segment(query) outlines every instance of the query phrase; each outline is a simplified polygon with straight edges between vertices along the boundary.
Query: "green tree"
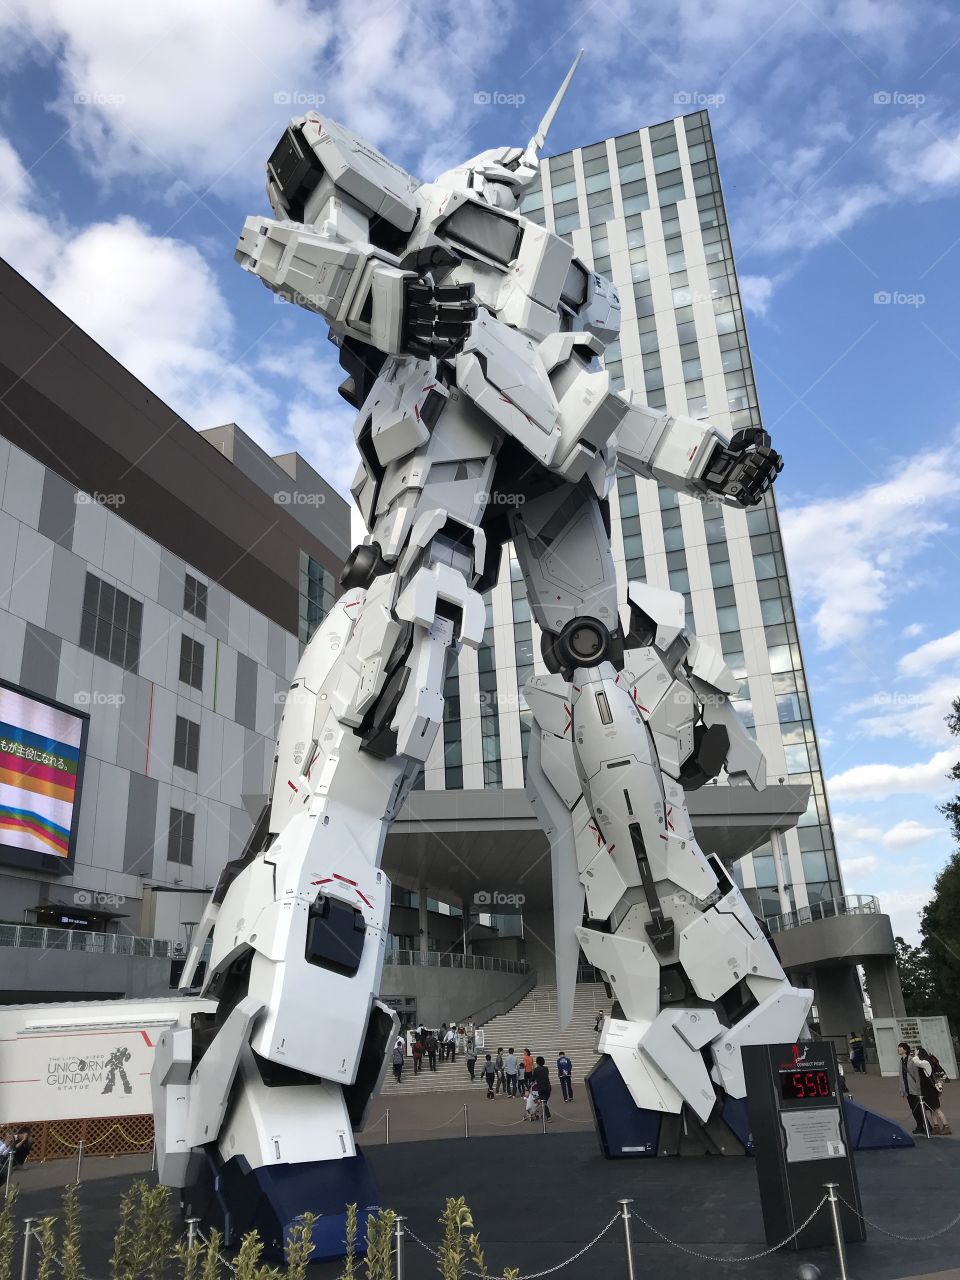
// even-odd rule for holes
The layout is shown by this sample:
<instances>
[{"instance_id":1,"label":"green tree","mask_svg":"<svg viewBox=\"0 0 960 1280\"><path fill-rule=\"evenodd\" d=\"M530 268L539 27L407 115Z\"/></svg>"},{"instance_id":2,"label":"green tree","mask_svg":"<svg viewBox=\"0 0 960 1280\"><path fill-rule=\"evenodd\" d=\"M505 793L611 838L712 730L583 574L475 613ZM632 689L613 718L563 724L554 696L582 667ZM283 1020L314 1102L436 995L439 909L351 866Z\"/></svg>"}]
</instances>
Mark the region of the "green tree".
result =
<instances>
[{"instance_id":1,"label":"green tree","mask_svg":"<svg viewBox=\"0 0 960 1280\"><path fill-rule=\"evenodd\" d=\"M934 883L933 896L922 913L921 932L930 967L934 1006L949 1018L954 1029L960 1027L960 851L954 853Z\"/></svg>"},{"instance_id":2,"label":"green tree","mask_svg":"<svg viewBox=\"0 0 960 1280\"><path fill-rule=\"evenodd\" d=\"M955 841L960 845L960 795L943 805L939 806L940 812L946 816L950 825ZM960 737L960 696L953 701L950 713L944 718L952 734ZM957 762L947 776L956 781L960 781L960 762Z\"/></svg>"},{"instance_id":3,"label":"green tree","mask_svg":"<svg viewBox=\"0 0 960 1280\"><path fill-rule=\"evenodd\" d=\"M931 964L925 946L913 947L900 936L895 938L895 956L906 1008L909 1015L916 1015L938 1012L936 987Z\"/></svg>"}]
</instances>

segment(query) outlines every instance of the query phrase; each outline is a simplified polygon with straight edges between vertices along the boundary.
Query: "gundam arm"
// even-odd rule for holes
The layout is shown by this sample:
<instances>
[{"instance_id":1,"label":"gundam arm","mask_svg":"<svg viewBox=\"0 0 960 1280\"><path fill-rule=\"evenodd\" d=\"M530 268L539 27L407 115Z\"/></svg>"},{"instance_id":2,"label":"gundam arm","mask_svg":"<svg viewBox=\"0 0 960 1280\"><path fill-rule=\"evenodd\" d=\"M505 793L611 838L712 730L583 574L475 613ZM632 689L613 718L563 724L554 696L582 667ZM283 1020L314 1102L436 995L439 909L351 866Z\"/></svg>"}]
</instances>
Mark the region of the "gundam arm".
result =
<instances>
[{"instance_id":1,"label":"gundam arm","mask_svg":"<svg viewBox=\"0 0 960 1280\"><path fill-rule=\"evenodd\" d=\"M781 456L771 447L770 436L760 428L748 428L737 432L729 440L709 423L667 413L647 406L634 391L623 391L618 398L628 406L616 434L618 461L637 475L653 479L670 488L699 498L714 497L727 505L745 507L758 504L782 467Z\"/></svg>"}]
</instances>

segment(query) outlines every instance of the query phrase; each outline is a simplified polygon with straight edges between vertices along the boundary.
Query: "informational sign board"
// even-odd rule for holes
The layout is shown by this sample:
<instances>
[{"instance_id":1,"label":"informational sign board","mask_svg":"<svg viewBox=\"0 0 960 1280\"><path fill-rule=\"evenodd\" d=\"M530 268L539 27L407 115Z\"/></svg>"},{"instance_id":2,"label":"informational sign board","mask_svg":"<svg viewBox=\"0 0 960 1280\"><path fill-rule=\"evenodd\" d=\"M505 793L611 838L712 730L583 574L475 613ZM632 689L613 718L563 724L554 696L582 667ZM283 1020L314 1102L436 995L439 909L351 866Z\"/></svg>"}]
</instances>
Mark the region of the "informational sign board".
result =
<instances>
[{"instance_id":1,"label":"informational sign board","mask_svg":"<svg viewBox=\"0 0 960 1280\"><path fill-rule=\"evenodd\" d=\"M215 1002L201 999L160 999L133 1001L109 1001L0 1007L0 1128L9 1124L107 1116L114 1117L151 1114L150 1076L156 1044L163 1029L173 1025L187 1026L192 1012L215 1010Z\"/></svg>"},{"instance_id":2,"label":"informational sign board","mask_svg":"<svg viewBox=\"0 0 960 1280\"><path fill-rule=\"evenodd\" d=\"M79 813L79 806L88 718L87 714L32 694L28 690L0 681L0 863L61 873L71 870Z\"/></svg>"},{"instance_id":3,"label":"informational sign board","mask_svg":"<svg viewBox=\"0 0 960 1280\"><path fill-rule=\"evenodd\" d=\"M833 1044L813 1040L792 1044L743 1047L743 1060L762 1211L767 1242L774 1245L798 1229L825 1194L824 1183L838 1183L838 1196L854 1209L840 1208L845 1241L859 1241L865 1238L855 1166L844 1115L841 1083ZM795 1250L832 1243L832 1222L826 1206L809 1225L800 1230L788 1247Z\"/></svg>"}]
</instances>

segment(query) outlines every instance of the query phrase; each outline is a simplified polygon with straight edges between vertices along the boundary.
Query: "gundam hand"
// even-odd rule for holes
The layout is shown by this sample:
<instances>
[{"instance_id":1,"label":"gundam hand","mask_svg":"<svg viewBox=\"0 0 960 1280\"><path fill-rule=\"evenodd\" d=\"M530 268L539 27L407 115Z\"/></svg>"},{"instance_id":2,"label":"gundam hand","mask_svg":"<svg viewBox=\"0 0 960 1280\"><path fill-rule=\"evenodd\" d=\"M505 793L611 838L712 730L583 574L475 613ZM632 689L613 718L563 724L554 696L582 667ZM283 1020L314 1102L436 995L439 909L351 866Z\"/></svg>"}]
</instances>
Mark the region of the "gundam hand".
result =
<instances>
[{"instance_id":1,"label":"gundam hand","mask_svg":"<svg viewBox=\"0 0 960 1280\"><path fill-rule=\"evenodd\" d=\"M404 311L401 340L402 352L423 358L435 357L441 360L459 352L468 338L472 322L477 318L477 304L473 300L474 284L436 286L428 281L410 276L405 282Z\"/></svg>"},{"instance_id":2,"label":"gundam hand","mask_svg":"<svg viewBox=\"0 0 960 1280\"><path fill-rule=\"evenodd\" d=\"M781 455L771 447L771 437L762 428L750 427L736 432L728 444L716 448L701 478L707 489L730 499L742 508L757 505L783 467Z\"/></svg>"}]
</instances>

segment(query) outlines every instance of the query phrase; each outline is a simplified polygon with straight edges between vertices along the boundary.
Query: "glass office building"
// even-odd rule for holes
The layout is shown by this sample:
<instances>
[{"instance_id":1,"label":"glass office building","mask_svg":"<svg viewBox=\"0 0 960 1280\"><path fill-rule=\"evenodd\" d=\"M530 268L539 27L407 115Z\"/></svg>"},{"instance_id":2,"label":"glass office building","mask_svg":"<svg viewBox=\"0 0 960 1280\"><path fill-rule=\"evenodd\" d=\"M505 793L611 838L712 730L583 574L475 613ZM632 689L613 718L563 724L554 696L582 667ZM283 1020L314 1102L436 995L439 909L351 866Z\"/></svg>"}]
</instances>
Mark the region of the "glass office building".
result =
<instances>
[{"instance_id":1,"label":"glass office building","mask_svg":"<svg viewBox=\"0 0 960 1280\"><path fill-rule=\"evenodd\" d=\"M521 211L528 217L571 239L578 256L617 284L624 310L621 337L605 354L614 387L642 389L650 405L709 420L731 430L761 423L734 262L708 114L699 112L555 156L542 164L538 185L526 192ZM622 596L631 577L684 593L689 626L720 649L741 683L736 708L766 754L769 779L811 784L810 806L796 829L780 834L737 865L736 873L756 912L767 917L841 895L842 891L775 503L771 495L749 513L697 502L625 473L610 496L614 553ZM530 714L519 692L530 673L545 669L515 555L504 556L499 583L487 597L487 630L478 651L464 651L448 680L447 722L426 769L425 788L521 788Z\"/></svg>"}]
</instances>

